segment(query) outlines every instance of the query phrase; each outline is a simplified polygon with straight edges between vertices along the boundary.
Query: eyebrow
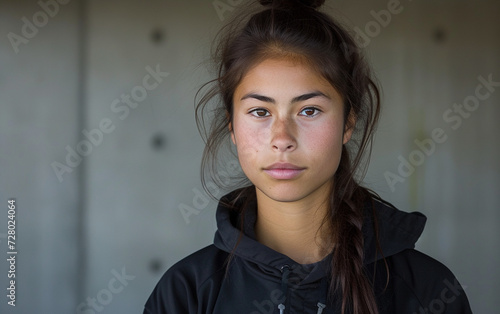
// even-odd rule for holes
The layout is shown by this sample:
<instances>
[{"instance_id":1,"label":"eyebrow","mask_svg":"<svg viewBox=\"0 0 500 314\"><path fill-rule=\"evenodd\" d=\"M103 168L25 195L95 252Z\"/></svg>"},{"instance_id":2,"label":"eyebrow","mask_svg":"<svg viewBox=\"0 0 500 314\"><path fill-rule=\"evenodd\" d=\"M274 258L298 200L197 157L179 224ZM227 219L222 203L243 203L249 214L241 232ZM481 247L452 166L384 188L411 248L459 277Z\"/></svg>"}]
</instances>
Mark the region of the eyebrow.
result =
<instances>
[{"instance_id":1,"label":"eyebrow","mask_svg":"<svg viewBox=\"0 0 500 314\"><path fill-rule=\"evenodd\" d=\"M330 97L329 97L323 93L318 91L314 91L314 92L304 94L293 98L291 102L292 103L300 102L303 101L316 97L324 97L328 99L330 99ZM249 99L247 98L252 98L256 99L260 101L269 103L276 104L276 102L273 98L254 93L250 93L245 95L240 99L242 100Z\"/></svg>"}]
</instances>

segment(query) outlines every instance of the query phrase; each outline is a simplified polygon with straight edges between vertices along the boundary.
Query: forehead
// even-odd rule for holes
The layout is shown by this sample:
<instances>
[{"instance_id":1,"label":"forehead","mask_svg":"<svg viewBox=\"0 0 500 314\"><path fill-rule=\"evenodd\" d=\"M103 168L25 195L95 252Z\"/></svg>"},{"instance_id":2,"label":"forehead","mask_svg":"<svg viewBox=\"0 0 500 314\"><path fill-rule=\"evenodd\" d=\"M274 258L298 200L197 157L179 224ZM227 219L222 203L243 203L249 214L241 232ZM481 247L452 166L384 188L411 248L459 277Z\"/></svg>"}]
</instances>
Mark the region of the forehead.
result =
<instances>
[{"instance_id":1,"label":"forehead","mask_svg":"<svg viewBox=\"0 0 500 314\"><path fill-rule=\"evenodd\" d=\"M336 99L334 94L338 94L334 87L311 64L302 58L268 58L257 63L248 70L242 78L237 87L234 94L235 98L245 93L252 92L258 92L266 94L278 94L282 93L291 94L296 94L310 92L314 90L318 90Z\"/></svg>"},{"instance_id":2,"label":"forehead","mask_svg":"<svg viewBox=\"0 0 500 314\"><path fill-rule=\"evenodd\" d=\"M297 78L303 76L307 76L309 79L313 78L319 81L326 81L318 71L308 62L295 58L269 58L258 62L249 68L243 76L240 85L245 80L251 79L257 77L261 79L269 78L270 80L274 76L286 75L286 78Z\"/></svg>"},{"instance_id":3,"label":"forehead","mask_svg":"<svg viewBox=\"0 0 500 314\"><path fill-rule=\"evenodd\" d=\"M276 57L268 58L255 62L255 64L248 69L243 77L254 74L268 71L295 72L303 75L305 74L315 76L322 77L321 73L317 71L312 62L311 62L304 57L293 56L295 57Z\"/></svg>"}]
</instances>

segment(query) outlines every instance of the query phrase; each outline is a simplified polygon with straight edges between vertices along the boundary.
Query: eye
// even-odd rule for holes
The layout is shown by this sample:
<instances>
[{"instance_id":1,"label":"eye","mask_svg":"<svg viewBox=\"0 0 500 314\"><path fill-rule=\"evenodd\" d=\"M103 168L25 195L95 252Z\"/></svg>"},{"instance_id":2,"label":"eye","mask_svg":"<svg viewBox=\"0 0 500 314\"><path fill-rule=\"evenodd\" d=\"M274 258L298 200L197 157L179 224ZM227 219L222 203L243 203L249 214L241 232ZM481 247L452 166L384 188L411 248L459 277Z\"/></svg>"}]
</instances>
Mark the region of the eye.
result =
<instances>
[{"instance_id":1,"label":"eye","mask_svg":"<svg viewBox=\"0 0 500 314\"><path fill-rule=\"evenodd\" d=\"M320 113L321 112L318 108L312 107L307 107L300 111L299 115L309 117L313 117Z\"/></svg>"},{"instance_id":2,"label":"eye","mask_svg":"<svg viewBox=\"0 0 500 314\"><path fill-rule=\"evenodd\" d=\"M251 110L249 113L254 116L259 118L266 117L270 115L268 111L265 109L261 108L258 108Z\"/></svg>"}]
</instances>

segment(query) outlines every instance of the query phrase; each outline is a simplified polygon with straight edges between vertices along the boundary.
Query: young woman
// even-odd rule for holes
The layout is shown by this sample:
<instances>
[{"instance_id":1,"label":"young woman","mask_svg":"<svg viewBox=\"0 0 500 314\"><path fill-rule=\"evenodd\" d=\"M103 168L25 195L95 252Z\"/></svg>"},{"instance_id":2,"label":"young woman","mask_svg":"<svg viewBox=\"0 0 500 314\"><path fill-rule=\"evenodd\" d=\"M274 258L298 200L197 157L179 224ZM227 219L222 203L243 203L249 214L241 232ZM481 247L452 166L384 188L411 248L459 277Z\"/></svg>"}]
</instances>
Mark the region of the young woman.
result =
<instances>
[{"instance_id":1,"label":"young woman","mask_svg":"<svg viewBox=\"0 0 500 314\"><path fill-rule=\"evenodd\" d=\"M448 268L413 248L423 229L426 219L421 213L406 213L398 210L358 183L363 153L369 149L379 113L379 92L354 40L337 22L318 10L324 1L269 1L260 1L262 6L247 18L239 17L225 29L215 55L219 73L197 105L200 129L204 130L204 109L216 99L219 106L208 131L203 166L215 173L220 149L228 142L234 145L240 165L249 183L220 199L216 215L218 227L213 244L178 262L165 273L146 303L144 313L411 313L472 313L463 289Z\"/></svg>"}]
</instances>

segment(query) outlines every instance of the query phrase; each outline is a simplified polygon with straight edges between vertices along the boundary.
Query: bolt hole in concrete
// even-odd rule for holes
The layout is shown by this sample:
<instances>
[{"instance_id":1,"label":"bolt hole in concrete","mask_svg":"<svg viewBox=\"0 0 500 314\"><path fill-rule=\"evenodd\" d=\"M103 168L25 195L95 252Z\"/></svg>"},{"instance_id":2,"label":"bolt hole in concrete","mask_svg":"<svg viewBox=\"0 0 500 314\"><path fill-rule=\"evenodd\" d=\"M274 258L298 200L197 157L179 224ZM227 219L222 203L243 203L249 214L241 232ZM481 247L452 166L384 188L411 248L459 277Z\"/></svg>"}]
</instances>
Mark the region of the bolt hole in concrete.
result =
<instances>
[{"instance_id":1,"label":"bolt hole in concrete","mask_svg":"<svg viewBox=\"0 0 500 314\"><path fill-rule=\"evenodd\" d=\"M152 136L151 143L152 149L156 151L159 151L164 149L166 144L166 140L164 134L160 133L157 133Z\"/></svg>"},{"instance_id":2,"label":"bolt hole in concrete","mask_svg":"<svg viewBox=\"0 0 500 314\"><path fill-rule=\"evenodd\" d=\"M436 42L437 44L441 44L446 42L448 36L447 31L440 27L436 27L433 32L432 37L435 43Z\"/></svg>"},{"instance_id":3,"label":"bolt hole in concrete","mask_svg":"<svg viewBox=\"0 0 500 314\"><path fill-rule=\"evenodd\" d=\"M151 31L150 36L151 41L155 44L160 44L164 42L165 38L165 33L162 29L157 27L158 28L155 28Z\"/></svg>"},{"instance_id":4,"label":"bolt hole in concrete","mask_svg":"<svg viewBox=\"0 0 500 314\"><path fill-rule=\"evenodd\" d=\"M149 264L149 268L152 273L158 273L162 268L162 264L161 260L157 259L152 259Z\"/></svg>"}]
</instances>

